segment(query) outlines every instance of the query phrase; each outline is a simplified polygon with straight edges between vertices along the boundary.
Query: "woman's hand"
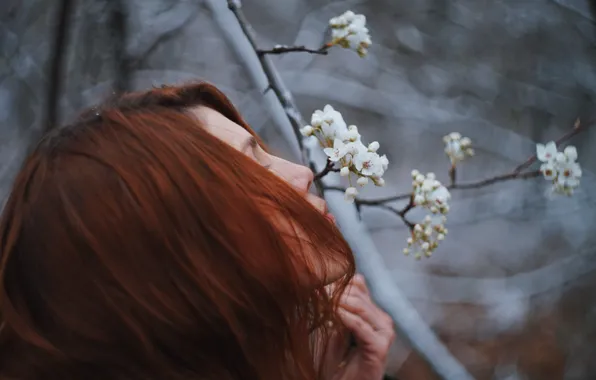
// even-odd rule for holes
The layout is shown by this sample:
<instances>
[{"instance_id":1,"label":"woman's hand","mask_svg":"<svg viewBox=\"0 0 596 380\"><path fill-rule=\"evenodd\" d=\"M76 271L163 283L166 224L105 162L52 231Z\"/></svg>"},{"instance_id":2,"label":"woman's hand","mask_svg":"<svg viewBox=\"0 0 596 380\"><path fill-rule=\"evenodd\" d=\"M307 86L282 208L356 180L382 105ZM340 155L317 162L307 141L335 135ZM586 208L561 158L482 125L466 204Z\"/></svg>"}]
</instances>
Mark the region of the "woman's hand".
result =
<instances>
[{"instance_id":1,"label":"woman's hand","mask_svg":"<svg viewBox=\"0 0 596 380\"><path fill-rule=\"evenodd\" d=\"M363 276L357 274L342 297L338 314L344 325L352 335L356 344L349 348L334 375L332 380L381 380L384 375L388 351L395 337L392 318L377 306L371 298Z\"/></svg>"}]
</instances>

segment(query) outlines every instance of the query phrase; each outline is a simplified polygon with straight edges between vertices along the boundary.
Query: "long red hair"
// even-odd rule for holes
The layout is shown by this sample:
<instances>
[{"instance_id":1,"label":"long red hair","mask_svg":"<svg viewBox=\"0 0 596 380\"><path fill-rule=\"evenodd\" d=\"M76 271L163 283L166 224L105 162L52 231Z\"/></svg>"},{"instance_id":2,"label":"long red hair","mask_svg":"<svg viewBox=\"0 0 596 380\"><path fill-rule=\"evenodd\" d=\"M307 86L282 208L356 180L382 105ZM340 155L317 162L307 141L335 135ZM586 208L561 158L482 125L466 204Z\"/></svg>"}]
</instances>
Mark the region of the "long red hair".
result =
<instances>
[{"instance_id":1,"label":"long red hair","mask_svg":"<svg viewBox=\"0 0 596 380\"><path fill-rule=\"evenodd\" d=\"M338 297L355 271L351 251L340 233L298 191L248 157L206 131L187 109L202 105L214 109L254 134L225 96L211 84L200 83L177 87L167 87L119 96L83 113L76 122L48 133L24 163L0 219L0 379L38 380L47 379L199 379L318 379L314 347L325 346ZM347 272L329 296L321 284L306 287L304 279L330 262L342 264ZM289 220L294 232L280 231L272 215ZM298 229L309 237L299 240ZM313 343L313 331L317 331L318 343Z\"/></svg>"}]
</instances>

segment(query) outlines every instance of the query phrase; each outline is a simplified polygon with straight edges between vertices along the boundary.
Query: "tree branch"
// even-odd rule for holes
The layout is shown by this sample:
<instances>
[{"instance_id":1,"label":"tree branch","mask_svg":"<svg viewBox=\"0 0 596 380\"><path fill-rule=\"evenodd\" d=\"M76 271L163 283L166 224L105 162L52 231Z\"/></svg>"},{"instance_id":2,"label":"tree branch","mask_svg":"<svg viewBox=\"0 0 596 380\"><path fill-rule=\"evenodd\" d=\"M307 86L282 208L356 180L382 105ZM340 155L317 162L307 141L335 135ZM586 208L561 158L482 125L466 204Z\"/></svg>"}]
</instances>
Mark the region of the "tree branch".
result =
<instances>
[{"instance_id":1,"label":"tree branch","mask_svg":"<svg viewBox=\"0 0 596 380\"><path fill-rule=\"evenodd\" d=\"M59 104L61 92L61 83L64 70L64 63L67 52L68 39L71 21L71 13L73 6L72 0L62 0L58 12L58 20L54 37L54 43L50 51L53 53L50 65L49 75L49 83L47 88L46 101L47 101L45 113L46 113L44 131L47 132L54 128L59 121Z\"/></svg>"},{"instance_id":2,"label":"tree branch","mask_svg":"<svg viewBox=\"0 0 596 380\"><path fill-rule=\"evenodd\" d=\"M524 163L516 167L513 171L482 180L468 183L456 184L456 169L452 166L449 172L450 180L450 185L446 188L450 190L465 189L474 189L481 188L502 182L519 179L525 180L526 179L536 178L540 176L540 170L521 173L522 171L533 164L537 160L536 153L527 159ZM375 199L355 199L356 204L368 206L376 206L409 198L411 193L405 193L398 195ZM577 119L572 129L556 141L557 146L567 141L571 138L595 123L593 121L583 124ZM341 190L338 188L328 188L328 190Z\"/></svg>"},{"instance_id":3,"label":"tree branch","mask_svg":"<svg viewBox=\"0 0 596 380\"><path fill-rule=\"evenodd\" d=\"M300 130L303 125L300 115L294 105L290 94L281 90L282 88L279 83L280 79L276 76L271 68L271 65L266 54L257 54L259 60L263 71L269 83L268 89L273 91L284 109L289 119L302 155L301 159L303 163L308 162L308 156L304 147ZM260 50L257 45L256 38L252 29L241 8L240 0L227 0L228 7L237 19L242 30L254 51L257 52Z\"/></svg>"},{"instance_id":4,"label":"tree branch","mask_svg":"<svg viewBox=\"0 0 596 380\"><path fill-rule=\"evenodd\" d=\"M128 30L127 17L125 5L122 0L109 0L108 2L110 9L110 19L109 24L113 35L114 57L114 69L115 73L114 86L115 93L122 93L130 90L130 82L132 67L126 49L128 38Z\"/></svg>"},{"instance_id":5,"label":"tree branch","mask_svg":"<svg viewBox=\"0 0 596 380\"><path fill-rule=\"evenodd\" d=\"M268 54L275 55L279 55L288 53L293 52L305 52L313 54L326 55L328 54L328 51L331 45L326 44L321 47L317 49L311 49L304 46L283 46L279 45L274 47L273 49L267 50L257 50L257 53L259 56Z\"/></svg>"},{"instance_id":6,"label":"tree branch","mask_svg":"<svg viewBox=\"0 0 596 380\"><path fill-rule=\"evenodd\" d=\"M412 232L415 226L415 223L410 222L406 217L405 212L402 211L404 210L398 210L388 205L379 205L381 208L391 212L397 216L401 218L404 223L410 230Z\"/></svg>"},{"instance_id":7,"label":"tree branch","mask_svg":"<svg viewBox=\"0 0 596 380\"><path fill-rule=\"evenodd\" d=\"M335 164L335 163L328 159L325 168L320 172L314 175L313 181L317 182L326 175L331 172L338 172L341 170L337 168L334 168Z\"/></svg>"},{"instance_id":8,"label":"tree branch","mask_svg":"<svg viewBox=\"0 0 596 380\"><path fill-rule=\"evenodd\" d=\"M394 321L398 335L412 346L429 364L441 379L466 380L472 379L464 367L455 359L418 314L415 309L396 286L366 229L357 218L356 210L346 206L344 199L336 194L326 194L325 198L337 219L340 227L353 250L360 270L369 280L371 290L381 305L391 316ZM301 116L290 94L266 54L257 55L258 48L252 31L241 9L239 0L228 0L227 5L236 18L244 36L231 36L230 43L237 45L245 43L250 44L261 65L262 72L256 72L253 62L254 56L249 56L243 47L237 46L237 51L245 55L240 58L245 61L251 75L255 80L264 74L279 103L273 107L275 112L282 105L290 123L279 124L281 131L291 127L300 146L305 164L310 161L302 143L302 136L299 131L303 124ZM221 3L216 0L205 0L213 11L222 28L232 29L224 22L228 19L221 14ZM322 157L315 152L311 152L316 159L313 163L322 162ZM319 181L324 188L323 178Z\"/></svg>"}]
</instances>

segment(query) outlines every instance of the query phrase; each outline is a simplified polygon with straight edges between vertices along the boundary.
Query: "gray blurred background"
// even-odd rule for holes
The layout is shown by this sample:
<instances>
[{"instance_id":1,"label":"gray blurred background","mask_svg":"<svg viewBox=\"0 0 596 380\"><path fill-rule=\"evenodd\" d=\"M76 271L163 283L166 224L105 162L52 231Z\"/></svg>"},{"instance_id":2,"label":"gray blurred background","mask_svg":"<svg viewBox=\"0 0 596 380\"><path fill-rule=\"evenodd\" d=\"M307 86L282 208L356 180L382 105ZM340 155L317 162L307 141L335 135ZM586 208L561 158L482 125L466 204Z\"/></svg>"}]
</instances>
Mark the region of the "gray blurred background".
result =
<instances>
[{"instance_id":1,"label":"gray blurred background","mask_svg":"<svg viewBox=\"0 0 596 380\"><path fill-rule=\"evenodd\" d=\"M325 42L328 19L349 9L366 15L373 42L369 55L362 60L352 52L334 48L328 56L295 53L271 58L306 116L329 103L341 112L349 124L357 124L366 141L379 140L390 161L386 187L366 189L363 198L408 192L411 170L432 171L446 183L448 162L442 151L442 136L456 130L475 141L477 156L459 167L461 180L481 179L509 171L534 153L535 143L554 140L569 130L578 116L585 120L596 117L593 105L596 92L596 5L587 0L377 0L362 1L294 0L249 0L242 7L263 49L277 44L304 45L315 48ZM449 222L450 236L432 258L418 262L401 254L408 231L398 218L377 209L363 209L362 216L399 287L454 354L477 379L596 379L596 259L594 170L596 166L595 131L588 130L574 139L584 171L581 188L572 198L547 199L548 184L542 179L503 183L488 188L454 192ZM118 23L111 16L114 0L74 0L59 94L49 92L59 1L0 0L0 201L4 200L29 144L38 139L48 118L48 106L57 101L60 122L68 121L75 112L113 93L115 79L125 71L129 88L139 89L199 79L211 81L227 93L249 122L280 155L293 158L271 120L260 89L253 86L240 58L235 54L205 3L200 0L123 0L127 40L120 39ZM401 379L435 379L420 358L399 340L392 351L389 371Z\"/></svg>"}]
</instances>

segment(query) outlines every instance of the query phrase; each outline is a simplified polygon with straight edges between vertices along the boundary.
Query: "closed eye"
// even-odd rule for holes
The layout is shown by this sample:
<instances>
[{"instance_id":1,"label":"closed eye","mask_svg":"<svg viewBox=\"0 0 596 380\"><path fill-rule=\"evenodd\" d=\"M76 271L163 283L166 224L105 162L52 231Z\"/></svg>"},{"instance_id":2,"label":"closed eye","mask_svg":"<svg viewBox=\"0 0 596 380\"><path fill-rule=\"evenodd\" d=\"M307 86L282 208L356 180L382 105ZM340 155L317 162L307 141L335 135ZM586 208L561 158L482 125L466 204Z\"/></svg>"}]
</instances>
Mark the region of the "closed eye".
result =
<instances>
[{"instance_id":1,"label":"closed eye","mask_svg":"<svg viewBox=\"0 0 596 380\"><path fill-rule=\"evenodd\" d=\"M250 136L246 143L245 147L245 151L248 150L251 152L254 159L267 169L270 169L272 162L268 155L262 148L254 136Z\"/></svg>"}]
</instances>

